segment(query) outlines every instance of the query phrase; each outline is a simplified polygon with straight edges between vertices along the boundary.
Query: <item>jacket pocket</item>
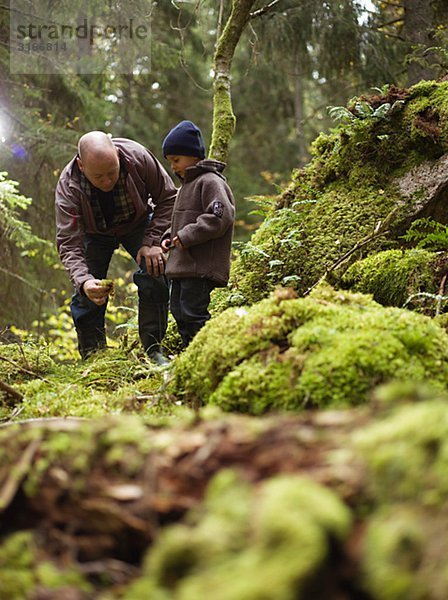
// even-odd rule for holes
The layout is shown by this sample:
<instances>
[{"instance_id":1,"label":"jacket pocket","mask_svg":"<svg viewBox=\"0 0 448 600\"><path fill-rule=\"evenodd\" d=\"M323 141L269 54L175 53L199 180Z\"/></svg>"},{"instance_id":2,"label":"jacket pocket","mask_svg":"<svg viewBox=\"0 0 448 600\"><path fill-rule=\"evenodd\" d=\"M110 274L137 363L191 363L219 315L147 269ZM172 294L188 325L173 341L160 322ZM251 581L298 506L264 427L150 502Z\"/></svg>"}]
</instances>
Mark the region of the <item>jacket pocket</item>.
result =
<instances>
[{"instance_id":1,"label":"jacket pocket","mask_svg":"<svg viewBox=\"0 0 448 600\"><path fill-rule=\"evenodd\" d=\"M168 277L175 276L173 277L194 276L197 272L197 264L189 249L173 248L170 253L169 260L168 258L166 273Z\"/></svg>"}]
</instances>

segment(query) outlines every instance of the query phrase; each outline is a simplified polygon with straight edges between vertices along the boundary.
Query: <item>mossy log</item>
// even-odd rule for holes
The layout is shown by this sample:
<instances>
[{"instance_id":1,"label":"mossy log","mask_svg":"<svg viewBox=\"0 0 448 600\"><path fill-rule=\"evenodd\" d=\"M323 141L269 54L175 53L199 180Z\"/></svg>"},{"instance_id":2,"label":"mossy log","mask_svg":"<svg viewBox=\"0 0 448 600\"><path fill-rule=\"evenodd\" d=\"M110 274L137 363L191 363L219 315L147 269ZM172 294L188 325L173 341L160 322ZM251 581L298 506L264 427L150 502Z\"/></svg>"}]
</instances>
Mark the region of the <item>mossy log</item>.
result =
<instances>
[{"instance_id":1,"label":"mossy log","mask_svg":"<svg viewBox=\"0 0 448 600\"><path fill-rule=\"evenodd\" d=\"M274 417L255 424L247 417L234 417L202 421L171 428L144 428L138 420L131 417L98 421L75 419L36 420L3 427L0 431L0 494L2 539L4 544L18 531L36 531L33 544L41 562L51 561L61 569L70 567L85 575L91 573L90 582L98 583L97 577L125 580L134 578L144 553L157 539L163 529L179 520L190 510L199 506L213 477L223 469L234 467L239 474L242 486L255 486L262 481L283 473L305 475L322 485L334 488L348 503L357 497L362 489L363 471L355 465L332 465L328 453L342 445L342 436L366 423L368 415L355 412L308 415L304 417ZM5 581L0 573L0 591ZM21 597L10 595L10 600Z\"/></svg>"},{"instance_id":2,"label":"mossy log","mask_svg":"<svg viewBox=\"0 0 448 600\"><path fill-rule=\"evenodd\" d=\"M379 389L369 407L340 411L323 411L297 415L279 415L256 420L243 416L210 415L173 427L144 427L137 418L91 420L65 419L26 422L0 428L0 498L2 502L0 560L0 592L10 600L29 598L53 598L145 600L151 598L194 600L206 596L206 590L214 589L218 599L316 600L365 598L371 600L416 599L440 600L448 595L448 584L443 567L448 546L440 532L448 528L448 516L445 506L448 427L445 398L427 388L399 385Z\"/></svg>"}]
</instances>

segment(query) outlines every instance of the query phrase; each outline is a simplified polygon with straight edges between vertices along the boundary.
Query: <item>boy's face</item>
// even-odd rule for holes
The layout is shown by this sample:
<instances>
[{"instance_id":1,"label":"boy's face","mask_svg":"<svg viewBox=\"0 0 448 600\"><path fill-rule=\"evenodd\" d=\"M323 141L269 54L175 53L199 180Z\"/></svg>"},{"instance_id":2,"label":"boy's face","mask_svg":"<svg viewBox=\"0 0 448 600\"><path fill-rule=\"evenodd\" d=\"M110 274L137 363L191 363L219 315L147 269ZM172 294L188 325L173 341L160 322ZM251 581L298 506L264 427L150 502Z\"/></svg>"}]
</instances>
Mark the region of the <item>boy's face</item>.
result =
<instances>
[{"instance_id":1,"label":"boy's face","mask_svg":"<svg viewBox=\"0 0 448 600\"><path fill-rule=\"evenodd\" d=\"M181 155L167 155L166 158L170 164L170 166L173 172L182 179L186 178L185 177L185 172L186 168L194 165L202 159L196 157Z\"/></svg>"}]
</instances>

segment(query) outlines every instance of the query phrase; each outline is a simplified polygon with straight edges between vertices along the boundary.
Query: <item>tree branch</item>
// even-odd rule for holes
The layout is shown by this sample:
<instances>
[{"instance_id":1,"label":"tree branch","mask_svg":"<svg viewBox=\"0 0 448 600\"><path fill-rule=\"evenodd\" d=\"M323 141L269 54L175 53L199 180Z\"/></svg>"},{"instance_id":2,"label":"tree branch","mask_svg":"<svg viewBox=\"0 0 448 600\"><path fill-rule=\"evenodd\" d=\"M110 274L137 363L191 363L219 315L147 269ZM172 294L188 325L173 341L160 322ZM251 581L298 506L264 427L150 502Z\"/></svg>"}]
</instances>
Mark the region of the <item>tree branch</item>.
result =
<instances>
[{"instance_id":1,"label":"tree branch","mask_svg":"<svg viewBox=\"0 0 448 600\"><path fill-rule=\"evenodd\" d=\"M47 379L32 371L21 366L12 360L2 356L0 356L0 360L7 362L24 373L48 383L52 383Z\"/></svg>"},{"instance_id":2,"label":"tree branch","mask_svg":"<svg viewBox=\"0 0 448 600\"><path fill-rule=\"evenodd\" d=\"M262 8L259 9L250 14L250 19L253 19L261 16L265 14L270 11L273 7L277 5L281 0L274 0L267 5Z\"/></svg>"},{"instance_id":3,"label":"tree branch","mask_svg":"<svg viewBox=\"0 0 448 600\"><path fill-rule=\"evenodd\" d=\"M316 287L322 282L324 281L327 276L350 257L354 253L372 241L389 233L388 227L391 221L399 209L397 206L385 217L384 221L380 221L375 228L373 234L364 237L358 242L348 251L341 257L334 262L331 266L327 268L324 274L309 288L305 291L304 296L306 296Z\"/></svg>"}]
</instances>

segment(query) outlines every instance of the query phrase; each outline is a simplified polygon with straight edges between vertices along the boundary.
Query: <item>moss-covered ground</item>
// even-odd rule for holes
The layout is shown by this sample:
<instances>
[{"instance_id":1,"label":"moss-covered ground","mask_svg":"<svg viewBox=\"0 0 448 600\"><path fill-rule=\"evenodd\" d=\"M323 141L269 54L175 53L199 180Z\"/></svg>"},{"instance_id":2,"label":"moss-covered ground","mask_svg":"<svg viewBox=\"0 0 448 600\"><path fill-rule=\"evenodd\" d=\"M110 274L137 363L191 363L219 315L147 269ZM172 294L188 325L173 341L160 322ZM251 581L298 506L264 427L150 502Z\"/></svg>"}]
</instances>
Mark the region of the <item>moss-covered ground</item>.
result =
<instances>
[{"instance_id":1,"label":"moss-covered ground","mask_svg":"<svg viewBox=\"0 0 448 600\"><path fill-rule=\"evenodd\" d=\"M317 282L332 265L362 241L364 245L345 263L345 267L355 260L377 252L402 247L404 242L397 235L399 224L408 221L413 199L403 197L397 182L402 175L428 159L436 159L448 152L448 82L423 82L408 90L401 90L391 87L386 94L363 99L364 103L372 108L372 112L359 114L355 100L350 108L352 119L342 123L330 133L320 135L313 144L313 157L308 166L293 174L291 184L279 197L272 199L271 208L265 208L266 218L251 240L237 251L237 258L233 265L230 290L218 303L220 307L230 306L234 302L249 304L264 298L279 284L293 285L301 295ZM373 235L379 230L383 235Z\"/></svg>"}]
</instances>

